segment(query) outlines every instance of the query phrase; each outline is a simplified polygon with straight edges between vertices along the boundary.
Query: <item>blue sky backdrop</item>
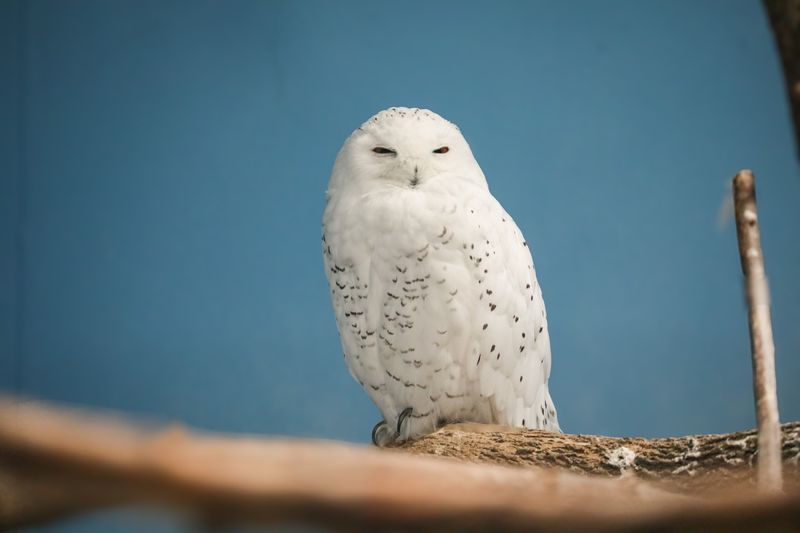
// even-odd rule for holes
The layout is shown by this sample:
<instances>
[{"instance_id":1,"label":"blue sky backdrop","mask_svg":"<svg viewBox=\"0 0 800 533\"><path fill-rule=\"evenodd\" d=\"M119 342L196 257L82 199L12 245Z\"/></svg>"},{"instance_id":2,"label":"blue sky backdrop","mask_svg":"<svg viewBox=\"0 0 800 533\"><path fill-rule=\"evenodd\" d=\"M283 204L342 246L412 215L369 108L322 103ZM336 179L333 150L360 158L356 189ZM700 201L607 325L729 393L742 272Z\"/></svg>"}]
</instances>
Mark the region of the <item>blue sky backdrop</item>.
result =
<instances>
[{"instance_id":1,"label":"blue sky backdrop","mask_svg":"<svg viewBox=\"0 0 800 533\"><path fill-rule=\"evenodd\" d=\"M394 105L428 107L460 125L489 181L491 190L520 225L533 251L548 310L553 352L551 390L565 432L655 436L732 431L754 426L748 334L734 226L717 221L730 178L743 166L756 170L766 262L772 290L781 418L800 420L800 178L779 62L761 3L755 0L467 2L139 1L5 1L0 6L0 295L0 388L37 397L112 408L216 430L332 438L366 443L379 414L343 365L320 254L320 222L328 176L337 151L350 132L376 111Z\"/></svg>"}]
</instances>

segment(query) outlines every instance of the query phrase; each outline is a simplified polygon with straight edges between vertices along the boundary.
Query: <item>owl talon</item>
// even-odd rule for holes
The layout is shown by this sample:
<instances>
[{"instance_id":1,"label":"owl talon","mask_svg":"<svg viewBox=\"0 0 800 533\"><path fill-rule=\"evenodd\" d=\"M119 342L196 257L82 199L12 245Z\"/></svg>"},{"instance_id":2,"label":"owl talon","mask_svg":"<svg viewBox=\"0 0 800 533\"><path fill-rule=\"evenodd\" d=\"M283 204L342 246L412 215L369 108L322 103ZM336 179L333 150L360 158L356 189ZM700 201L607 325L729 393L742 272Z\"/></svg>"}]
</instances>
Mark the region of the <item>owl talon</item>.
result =
<instances>
[{"instance_id":1,"label":"owl talon","mask_svg":"<svg viewBox=\"0 0 800 533\"><path fill-rule=\"evenodd\" d=\"M412 407L408 407L403 410L400 414L398 418L397 425L397 432L398 438L402 431L402 425L406 418L411 415L413 411Z\"/></svg>"},{"instance_id":2,"label":"owl talon","mask_svg":"<svg viewBox=\"0 0 800 533\"><path fill-rule=\"evenodd\" d=\"M408 407L399 414L396 428L396 432L392 432L388 423L383 419L374 426L371 435L372 441L375 446L384 447L398 440L401 434L403 424L407 417L413 413L413 407Z\"/></svg>"},{"instance_id":3,"label":"owl talon","mask_svg":"<svg viewBox=\"0 0 800 533\"><path fill-rule=\"evenodd\" d=\"M371 436L373 444L378 447L384 447L392 442L396 439L396 435L392 434L388 424L383 419L373 427Z\"/></svg>"}]
</instances>

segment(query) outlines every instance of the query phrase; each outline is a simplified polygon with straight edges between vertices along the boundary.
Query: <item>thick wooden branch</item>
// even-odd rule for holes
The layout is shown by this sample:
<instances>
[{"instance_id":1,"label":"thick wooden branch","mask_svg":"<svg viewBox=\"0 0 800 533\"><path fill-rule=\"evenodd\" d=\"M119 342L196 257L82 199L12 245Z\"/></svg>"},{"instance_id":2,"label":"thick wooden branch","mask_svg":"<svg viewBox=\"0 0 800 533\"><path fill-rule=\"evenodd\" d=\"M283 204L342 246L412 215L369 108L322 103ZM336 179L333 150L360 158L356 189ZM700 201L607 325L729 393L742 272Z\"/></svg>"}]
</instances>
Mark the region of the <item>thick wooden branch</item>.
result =
<instances>
[{"instance_id":1,"label":"thick wooden branch","mask_svg":"<svg viewBox=\"0 0 800 533\"><path fill-rule=\"evenodd\" d=\"M635 457L629 469L622 466L631 460L620 444L626 445L639 457L671 464L673 472L684 465L696 471L715 455L703 456L703 449L716 438L726 440L733 454L737 437L699 437L693 453L669 454L682 448L665 440L651 441L547 434L535 431L449 427L406 448L410 451L500 463L562 465L568 469L479 464L440 457L421 457L399 450L385 450L337 443L196 434L180 428L154 431L114 418L6 398L0 400L0 528L9 528L109 505L152 503L189 511L201 520L216 523L292 523L321 524L342 528L503 529L514 530L638 530L689 527L718 530L782 527L800 522L800 498L797 494L769 496L737 490L706 499L670 493L634 476L619 476L645 464ZM786 426L790 468L797 469L798 424ZM752 434L743 436L742 468L749 464ZM588 472L604 474L612 478L582 475ZM647 454L648 448L661 452Z\"/></svg>"},{"instance_id":2,"label":"thick wooden branch","mask_svg":"<svg viewBox=\"0 0 800 533\"><path fill-rule=\"evenodd\" d=\"M454 424L401 447L408 451L417 454L453 457L474 462L524 466L557 467L583 474L618 477L630 476L656 483L660 488L688 493L705 493L723 486L750 484L754 481L757 452L757 430L752 430L727 434L650 439L560 434L537 430L525 430L478 424ZM800 477L800 422L783 425L783 464L787 479L796 483Z\"/></svg>"}]
</instances>

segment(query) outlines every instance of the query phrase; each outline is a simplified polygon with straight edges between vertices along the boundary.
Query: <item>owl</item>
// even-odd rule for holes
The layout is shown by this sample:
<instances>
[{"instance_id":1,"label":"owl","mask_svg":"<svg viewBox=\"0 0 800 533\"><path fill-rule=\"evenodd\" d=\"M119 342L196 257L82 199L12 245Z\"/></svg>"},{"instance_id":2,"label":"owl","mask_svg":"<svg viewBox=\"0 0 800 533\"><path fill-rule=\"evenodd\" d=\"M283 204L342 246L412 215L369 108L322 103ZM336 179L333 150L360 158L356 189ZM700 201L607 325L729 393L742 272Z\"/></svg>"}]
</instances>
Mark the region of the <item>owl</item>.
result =
<instances>
[{"instance_id":1,"label":"owl","mask_svg":"<svg viewBox=\"0 0 800 533\"><path fill-rule=\"evenodd\" d=\"M377 113L352 133L338 153L329 182L323 219L322 249L327 278L346 363L350 371L381 411L384 419L373 428L372 441L379 446L415 439L451 422L467 421L560 431L556 411L548 390L551 356L546 313L529 246L515 222L491 194L484 175L458 127L430 110L395 107Z\"/></svg>"}]
</instances>

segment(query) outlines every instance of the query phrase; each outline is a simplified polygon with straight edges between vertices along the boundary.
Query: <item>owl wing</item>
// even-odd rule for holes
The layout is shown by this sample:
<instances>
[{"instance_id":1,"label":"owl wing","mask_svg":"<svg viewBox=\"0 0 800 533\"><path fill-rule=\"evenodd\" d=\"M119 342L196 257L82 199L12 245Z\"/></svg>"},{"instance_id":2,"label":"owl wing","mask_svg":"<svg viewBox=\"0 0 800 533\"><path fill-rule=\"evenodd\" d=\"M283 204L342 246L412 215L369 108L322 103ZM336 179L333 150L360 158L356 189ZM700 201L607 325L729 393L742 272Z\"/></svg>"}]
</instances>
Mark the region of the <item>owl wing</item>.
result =
<instances>
[{"instance_id":1,"label":"owl wing","mask_svg":"<svg viewBox=\"0 0 800 533\"><path fill-rule=\"evenodd\" d=\"M325 270L331 292L331 298L342 345L343 355L349 371L382 410L385 397L382 392L385 387L385 374L378 358L378 326L375 319L376 313L370 309L370 302L374 307L375 300L369 298L370 292L369 276L371 257L362 244L341 242L348 233L339 231L335 236L339 246L333 250L323 227L322 247ZM340 253L340 247L345 249Z\"/></svg>"},{"instance_id":2,"label":"owl wing","mask_svg":"<svg viewBox=\"0 0 800 533\"><path fill-rule=\"evenodd\" d=\"M466 258L473 263L480 259L476 273L476 283L479 288L473 318L471 349L475 358L473 365L468 365L469 376L477 383L480 395L490 401L495 422L510 425L559 430L556 412L547 386L551 365L551 356L546 313L541 290L528 244L519 228L498 202L488 192L470 208L470 214L480 220L472 228L476 235L469 244L471 253Z\"/></svg>"}]
</instances>

